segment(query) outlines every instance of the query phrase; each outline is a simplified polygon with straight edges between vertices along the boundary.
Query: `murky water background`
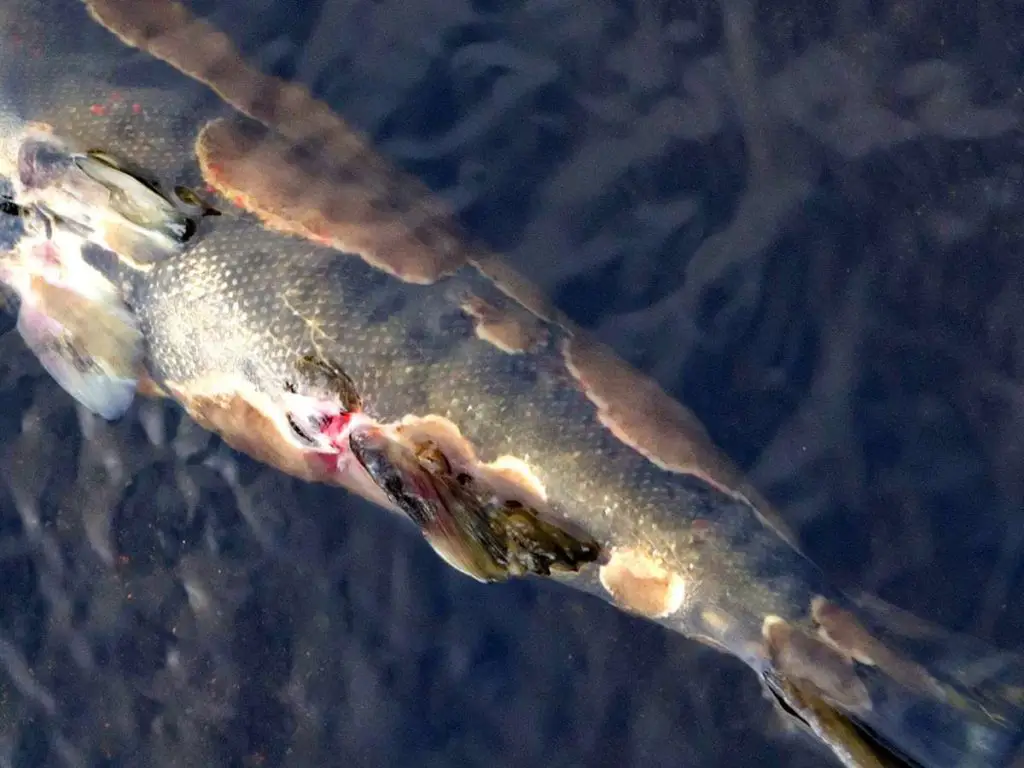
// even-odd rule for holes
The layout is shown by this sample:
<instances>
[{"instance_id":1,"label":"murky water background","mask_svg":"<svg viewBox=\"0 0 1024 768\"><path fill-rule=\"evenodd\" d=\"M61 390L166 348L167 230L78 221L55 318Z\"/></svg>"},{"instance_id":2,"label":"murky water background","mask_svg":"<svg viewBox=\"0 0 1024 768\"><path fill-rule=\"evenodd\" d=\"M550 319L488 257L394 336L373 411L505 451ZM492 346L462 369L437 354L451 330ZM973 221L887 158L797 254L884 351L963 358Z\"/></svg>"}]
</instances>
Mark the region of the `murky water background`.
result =
<instances>
[{"instance_id":1,"label":"murky water background","mask_svg":"<svg viewBox=\"0 0 1024 768\"><path fill-rule=\"evenodd\" d=\"M503 252L574 317L695 410L717 440L798 527L805 548L840 584L864 587L917 614L1008 648L1024 643L1024 472L1024 281L1024 145L1021 134L1024 7L1015 2L673 2L424 0L291 2L196 2L266 70L300 80L455 205L469 231ZM336 492L296 483L240 457L163 405L140 403L116 426L82 416L10 332L0 342L0 764L24 766L325 765L410 766L820 766L821 753L782 734L753 677L738 663L563 589L534 582L486 588L452 572L400 521ZM13 21L3 16L3 56L28 55L12 42Z\"/></svg>"}]
</instances>

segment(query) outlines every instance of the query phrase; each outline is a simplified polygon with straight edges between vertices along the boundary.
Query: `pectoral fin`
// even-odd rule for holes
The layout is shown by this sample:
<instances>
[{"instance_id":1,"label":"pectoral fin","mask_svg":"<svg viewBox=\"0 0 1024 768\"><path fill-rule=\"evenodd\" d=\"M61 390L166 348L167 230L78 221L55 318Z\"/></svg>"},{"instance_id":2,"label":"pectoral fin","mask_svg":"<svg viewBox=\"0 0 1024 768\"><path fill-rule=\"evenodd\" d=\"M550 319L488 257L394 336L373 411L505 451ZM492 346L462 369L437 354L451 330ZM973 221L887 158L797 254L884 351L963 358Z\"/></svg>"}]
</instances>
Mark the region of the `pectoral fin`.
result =
<instances>
[{"instance_id":1,"label":"pectoral fin","mask_svg":"<svg viewBox=\"0 0 1024 768\"><path fill-rule=\"evenodd\" d=\"M35 176L48 183L35 191L36 204L47 213L53 223L114 252L135 268L145 268L180 253L197 232L198 221L206 212L189 189L184 190L190 201L177 204L161 190L157 182L149 180L140 172L123 167L105 153L95 151L82 155L70 155L63 164L38 158L48 155L60 155L41 148L23 149L24 166L36 169ZM64 173L64 178L52 179L58 170ZM180 200L176 191L174 200Z\"/></svg>"},{"instance_id":2,"label":"pectoral fin","mask_svg":"<svg viewBox=\"0 0 1024 768\"><path fill-rule=\"evenodd\" d=\"M125 221L110 218L103 223L99 244L105 247L119 256L122 262L139 270L144 270L181 252L185 240L162 229L144 229ZM194 226L187 220L183 220L182 227Z\"/></svg>"},{"instance_id":3,"label":"pectoral fin","mask_svg":"<svg viewBox=\"0 0 1024 768\"><path fill-rule=\"evenodd\" d=\"M65 391L91 411L108 420L115 420L125 413L133 400L136 389L141 351L141 336L127 313L117 309L91 308L92 317L82 316L83 306L61 306L62 313L55 315L32 302L23 301L18 318L17 328L26 344L38 358L43 367ZM65 291L71 297L76 296L71 291Z\"/></svg>"}]
</instances>

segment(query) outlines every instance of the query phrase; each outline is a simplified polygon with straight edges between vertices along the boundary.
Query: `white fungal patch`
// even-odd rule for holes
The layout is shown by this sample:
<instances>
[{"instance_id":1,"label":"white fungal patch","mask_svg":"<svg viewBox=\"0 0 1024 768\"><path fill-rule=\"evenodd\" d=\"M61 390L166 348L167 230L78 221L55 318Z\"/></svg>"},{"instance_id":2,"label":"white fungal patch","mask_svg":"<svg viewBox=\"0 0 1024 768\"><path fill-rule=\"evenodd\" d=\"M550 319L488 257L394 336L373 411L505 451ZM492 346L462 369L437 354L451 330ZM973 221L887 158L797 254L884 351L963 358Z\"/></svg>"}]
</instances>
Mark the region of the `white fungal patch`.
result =
<instances>
[{"instance_id":1,"label":"white fungal patch","mask_svg":"<svg viewBox=\"0 0 1024 768\"><path fill-rule=\"evenodd\" d=\"M503 479L512 484L518 489L527 489L528 494L536 497L542 501L546 501L548 497L546 489L527 462L517 457L504 455L487 464L481 465L483 470L489 473L495 473Z\"/></svg>"},{"instance_id":2,"label":"white fungal patch","mask_svg":"<svg viewBox=\"0 0 1024 768\"><path fill-rule=\"evenodd\" d=\"M620 549L613 552L608 562L600 568L599 577L602 585L618 606L630 612L653 619L663 618L676 612L681 608L686 598L686 582L679 574L667 569L646 553L633 549Z\"/></svg>"}]
</instances>

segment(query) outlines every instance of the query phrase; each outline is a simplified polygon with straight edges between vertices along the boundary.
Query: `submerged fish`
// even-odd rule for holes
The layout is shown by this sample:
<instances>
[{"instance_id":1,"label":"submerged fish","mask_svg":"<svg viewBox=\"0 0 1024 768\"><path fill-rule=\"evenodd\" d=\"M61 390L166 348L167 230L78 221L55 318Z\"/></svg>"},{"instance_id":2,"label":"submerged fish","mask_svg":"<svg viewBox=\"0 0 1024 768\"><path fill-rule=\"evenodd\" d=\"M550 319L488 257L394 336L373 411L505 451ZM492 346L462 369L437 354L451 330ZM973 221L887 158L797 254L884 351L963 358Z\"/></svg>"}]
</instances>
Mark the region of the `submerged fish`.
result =
<instances>
[{"instance_id":1,"label":"submerged fish","mask_svg":"<svg viewBox=\"0 0 1024 768\"><path fill-rule=\"evenodd\" d=\"M447 562L482 582L528 574L550 576L738 657L755 671L787 717L814 733L844 765L1009 766L1024 728L1024 664L1021 659L904 619L877 601L849 599L829 586L772 510L716 450L693 415L587 337L493 254L461 237L443 210L419 187L374 153L335 115L303 91L252 70L225 37L176 3L88 0L88 11L124 42L163 60L193 79L162 74L159 90L140 82L118 106L87 107L103 89L82 66L70 88L42 88L34 71L16 100L3 94L0 168L15 179L11 214L31 209L47 226L30 228L0 261L3 277L30 310L21 333L65 389L94 411L110 418L125 410L127 382L176 399L196 420L238 449L297 477L344 486L408 517ZM136 55L68 7L43 33L53 46L84 37L97 75ZM201 228L181 228L180 208L154 179L211 186L235 208ZM197 115L197 81L221 98ZM27 152L52 173L23 174ZM39 125L56 140L38 155ZM77 188L94 182L108 192L86 197ZM207 209L189 194L193 224ZM189 112L176 109L175 90L188 95Z\"/></svg>"}]
</instances>

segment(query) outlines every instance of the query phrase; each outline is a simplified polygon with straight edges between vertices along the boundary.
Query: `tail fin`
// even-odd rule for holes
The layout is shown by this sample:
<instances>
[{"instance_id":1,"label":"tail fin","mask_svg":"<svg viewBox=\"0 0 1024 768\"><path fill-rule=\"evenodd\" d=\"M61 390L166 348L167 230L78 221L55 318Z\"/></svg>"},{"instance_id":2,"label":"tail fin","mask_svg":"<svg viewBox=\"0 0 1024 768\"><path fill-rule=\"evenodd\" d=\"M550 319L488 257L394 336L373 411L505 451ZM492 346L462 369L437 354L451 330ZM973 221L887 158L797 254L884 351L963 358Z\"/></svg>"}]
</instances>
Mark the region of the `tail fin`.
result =
<instances>
[{"instance_id":1,"label":"tail fin","mask_svg":"<svg viewBox=\"0 0 1024 768\"><path fill-rule=\"evenodd\" d=\"M804 644L825 644L846 660L865 696L846 701L835 693L845 691L810 661L828 660L823 653L816 656L786 636L787 645L773 655L772 664L762 672L762 680L783 713L827 744L844 765L864 768L882 766L921 766L925 768L1020 768L1024 763L1024 656L997 650L974 638L958 635L921 621L877 599L865 596L850 600L850 609L818 597L811 606L816 634L795 637Z\"/></svg>"}]
</instances>

